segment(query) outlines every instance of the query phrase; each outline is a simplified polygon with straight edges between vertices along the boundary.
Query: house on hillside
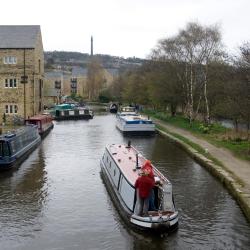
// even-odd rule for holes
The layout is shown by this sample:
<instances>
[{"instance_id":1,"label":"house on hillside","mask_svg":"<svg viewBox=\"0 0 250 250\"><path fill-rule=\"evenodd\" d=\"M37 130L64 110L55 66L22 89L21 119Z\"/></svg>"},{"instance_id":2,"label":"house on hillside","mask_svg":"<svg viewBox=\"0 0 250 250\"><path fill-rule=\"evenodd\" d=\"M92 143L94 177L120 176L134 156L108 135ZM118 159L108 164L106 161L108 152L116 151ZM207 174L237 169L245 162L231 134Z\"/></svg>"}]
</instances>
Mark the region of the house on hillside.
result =
<instances>
[{"instance_id":1,"label":"house on hillside","mask_svg":"<svg viewBox=\"0 0 250 250\"><path fill-rule=\"evenodd\" d=\"M5 122L12 124L14 122L18 119L20 120L28 118L28 117L39 113L43 111L43 90L44 68L44 55L41 30L39 25L0 25L0 123Z\"/></svg>"}]
</instances>

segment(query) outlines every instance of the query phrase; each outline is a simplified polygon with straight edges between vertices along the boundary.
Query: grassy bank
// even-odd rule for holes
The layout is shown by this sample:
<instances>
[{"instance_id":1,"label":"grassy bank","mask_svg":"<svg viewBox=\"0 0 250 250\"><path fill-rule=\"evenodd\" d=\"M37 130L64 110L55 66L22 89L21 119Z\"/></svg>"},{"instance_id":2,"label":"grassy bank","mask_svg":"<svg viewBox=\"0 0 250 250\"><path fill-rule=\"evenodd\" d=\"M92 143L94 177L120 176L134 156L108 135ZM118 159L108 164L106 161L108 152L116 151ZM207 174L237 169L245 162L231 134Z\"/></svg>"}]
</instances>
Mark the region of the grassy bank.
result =
<instances>
[{"instance_id":1,"label":"grassy bank","mask_svg":"<svg viewBox=\"0 0 250 250\"><path fill-rule=\"evenodd\" d=\"M208 126L205 125L198 121L194 121L191 126L188 119L184 117L179 115L172 117L168 114L163 112L159 112L146 110L143 112L149 116L162 120L166 122L171 125L181 128L185 129L202 138L219 147L223 147L229 150L236 156L242 159L250 161L250 142L247 138L247 132L240 132L236 133L234 130L226 128L221 125L217 123L214 123Z\"/></svg>"}]
</instances>

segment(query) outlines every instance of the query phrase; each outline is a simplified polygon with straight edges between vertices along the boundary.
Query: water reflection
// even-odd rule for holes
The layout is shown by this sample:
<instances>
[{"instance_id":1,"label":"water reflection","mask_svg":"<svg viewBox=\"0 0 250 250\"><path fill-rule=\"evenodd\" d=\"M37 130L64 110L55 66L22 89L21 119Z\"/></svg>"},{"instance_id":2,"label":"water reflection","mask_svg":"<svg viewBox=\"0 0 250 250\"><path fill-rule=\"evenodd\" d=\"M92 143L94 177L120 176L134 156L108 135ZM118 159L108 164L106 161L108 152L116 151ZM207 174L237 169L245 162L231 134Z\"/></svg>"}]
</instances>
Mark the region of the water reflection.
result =
<instances>
[{"instance_id":1,"label":"water reflection","mask_svg":"<svg viewBox=\"0 0 250 250\"><path fill-rule=\"evenodd\" d=\"M47 174L44 168L45 164L44 163L43 147L41 146L32 153L27 161L25 161L19 169L1 173L0 178L0 221L1 229L1 235L0 237L5 239L5 244L8 244L8 240L15 239L16 236L33 237L34 235L34 231L42 230L42 224L40 220L43 214L44 207L46 206L47 196Z\"/></svg>"},{"instance_id":2,"label":"water reflection","mask_svg":"<svg viewBox=\"0 0 250 250\"><path fill-rule=\"evenodd\" d=\"M171 142L160 136L148 138L132 138L132 144L156 165L170 180L173 184L176 204L180 213L180 222L178 231L172 234L162 238L132 230L122 219L110 198L100 176L99 161L107 144L116 143L127 143L128 138L124 138L120 132L115 128L115 115L97 115L90 121L64 121L56 122L54 128L41 144L22 165L19 170L0 175L0 249L36 250L53 249L139 249L248 249L250 242L250 226L238 206L221 184L217 181L203 168L196 163L184 152Z\"/></svg>"}]
</instances>

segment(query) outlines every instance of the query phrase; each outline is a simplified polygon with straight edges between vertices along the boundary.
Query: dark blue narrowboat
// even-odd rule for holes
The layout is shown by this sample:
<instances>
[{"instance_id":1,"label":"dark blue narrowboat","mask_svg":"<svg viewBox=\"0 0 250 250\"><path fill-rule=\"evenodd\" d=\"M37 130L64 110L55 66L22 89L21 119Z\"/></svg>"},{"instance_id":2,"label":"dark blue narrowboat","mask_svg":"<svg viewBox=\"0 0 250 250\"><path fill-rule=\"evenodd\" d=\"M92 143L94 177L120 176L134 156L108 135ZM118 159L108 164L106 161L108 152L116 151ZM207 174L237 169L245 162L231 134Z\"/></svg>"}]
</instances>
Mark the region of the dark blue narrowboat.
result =
<instances>
[{"instance_id":1,"label":"dark blue narrowboat","mask_svg":"<svg viewBox=\"0 0 250 250\"><path fill-rule=\"evenodd\" d=\"M38 131L38 127L35 125L27 125L19 129L14 132L9 132L0 136L0 171L10 169L19 166L37 146L41 142L41 138Z\"/></svg>"}]
</instances>

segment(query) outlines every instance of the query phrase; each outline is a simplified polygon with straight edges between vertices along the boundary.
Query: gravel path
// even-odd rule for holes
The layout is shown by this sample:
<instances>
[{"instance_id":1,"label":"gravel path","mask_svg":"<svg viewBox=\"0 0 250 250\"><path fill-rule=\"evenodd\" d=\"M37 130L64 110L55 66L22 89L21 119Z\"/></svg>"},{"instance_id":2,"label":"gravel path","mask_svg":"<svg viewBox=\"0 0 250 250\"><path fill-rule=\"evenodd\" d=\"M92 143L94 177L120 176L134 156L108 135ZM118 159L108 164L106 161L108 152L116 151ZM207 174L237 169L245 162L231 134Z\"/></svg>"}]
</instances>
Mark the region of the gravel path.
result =
<instances>
[{"instance_id":1,"label":"gravel path","mask_svg":"<svg viewBox=\"0 0 250 250\"><path fill-rule=\"evenodd\" d=\"M210 143L203 139L199 138L190 132L184 129L178 128L156 119L155 118L155 122L161 126L165 128L170 132L178 134L199 145L206 150L214 157L220 161L222 163L226 170L228 170L239 179L240 179L243 184L242 190L245 194L249 194L249 198L250 196L250 163L246 161L236 158L229 150L218 147Z\"/></svg>"}]
</instances>

